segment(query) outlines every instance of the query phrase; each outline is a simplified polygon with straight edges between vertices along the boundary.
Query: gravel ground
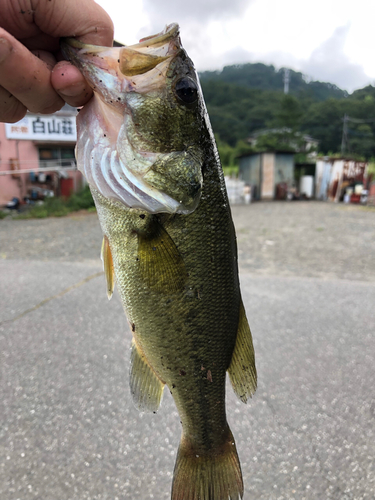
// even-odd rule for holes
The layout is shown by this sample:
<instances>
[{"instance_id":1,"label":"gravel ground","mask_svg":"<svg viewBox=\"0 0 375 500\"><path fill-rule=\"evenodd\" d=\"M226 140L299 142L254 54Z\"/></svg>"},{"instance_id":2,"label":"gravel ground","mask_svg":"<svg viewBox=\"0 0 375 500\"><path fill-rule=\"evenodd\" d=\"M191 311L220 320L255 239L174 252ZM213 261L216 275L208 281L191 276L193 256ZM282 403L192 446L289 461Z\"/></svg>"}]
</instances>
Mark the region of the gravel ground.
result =
<instances>
[{"instance_id":1,"label":"gravel ground","mask_svg":"<svg viewBox=\"0 0 375 500\"><path fill-rule=\"evenodd\" d=\"M240 206L233 206L233 215L237 232L240 265L242 269L252 273L273 275L347 279L352 280L375 281L375 209L358 206L347 206L321 202L274 202L254 204L248 207Z\"/></svg>"},{"instance_id":2,"label":"gravel ground","mask_svg":"<svg viewBox=\"0 0 375 500\"><path fill-rule=\"evenodd\" d=\"M240 404L228 384L227 399L228 418L236 440L245 483L244 500L371 500L375 498L375 407L374 396L375 374L375 210L314 202L279 203L275 202L232 207L238 239L242 296L253 333L259 379L258 391L248 405ZM0 500L169 500L175 456L180 436L179 419L168 390L157 416L138 412L133 405L128 387L129 348L131 337L117 291L108 303L99 255L102 237L96 215L80 213L62 219L26 220L0 220L0 417Z\"/></svg>"},{"instance_id":3,"label":"gravel ground","mask_svg":"<svg viewBox=\"0 0 375 500\"><path fill-rule=\"evenodd\" d=\"M358 206L348 206L319 202L273 202L233 206L232 211L237 233L240 266L243 271L264 275L298 276L369 281L375 281L375 209ZM0 220L0 259L19 259L72 261L97 260L99 256L102 237L96 214L77 213L63 219L55 218L35 220Z\"/></svg>"}]
</instances>

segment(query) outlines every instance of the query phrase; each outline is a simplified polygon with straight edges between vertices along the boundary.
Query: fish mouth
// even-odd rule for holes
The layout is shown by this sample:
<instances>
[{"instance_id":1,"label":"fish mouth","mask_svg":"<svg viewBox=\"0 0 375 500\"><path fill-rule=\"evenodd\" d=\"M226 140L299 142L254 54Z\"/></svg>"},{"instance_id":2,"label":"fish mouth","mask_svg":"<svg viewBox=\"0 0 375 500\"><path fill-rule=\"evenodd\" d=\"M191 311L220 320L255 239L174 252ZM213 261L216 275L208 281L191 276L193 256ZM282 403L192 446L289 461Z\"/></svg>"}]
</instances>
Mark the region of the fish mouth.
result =
<instances>
[{"instance_id":1,"label":"fish mouth","mask_svg":"<svg viewBox=\"0 0 375 500\"><path fill-rule=\"evenodd\" d=\"M138 43L131 46L132 48L137 49L154 47L154 48L162 46L166 43L171 43L169 42L174 41L178 38L180 48L179 33L179 26L176 22L169 25L166 25L165 29L161 32L157 34L142 38Z\"/></svg>"},{"instance_id":2,"label":"fish mouth","mask_svg":"<svg viewBox=\"0 0 375 500\"><path fill-rule=\"evenodd\" d=\"M179 26L175 23L166 26L164 30L157 34L143 38L136 44L120 47L105 47L86 44L74 38L65 38L61 40L61 49L65 58L70 61L81 70L94 91L100 91L104 84L108 89L109 85L119 91L135 90L140 93L145 90L141 82L137 81L137 77L149 72L147 88L155 86L153 81L154 73L158 72L159 76L156 80L161 82L170 62L182 49L179 33Z\"/></svg>"},{"instance_id":3,"label":"fish mouth","mask_svg":"<svg viewBox=\"0 0 375 500\"><path fill-rule=\"evenodd\" d=\"M173 60L184 53L179 36L179 26L171 23L160 33L141 39L137 44L121 47L104 47L86 44L74 38L62 39L61 48L65 58L71 61L82 73L94 92L94 97L83 109L77 121L78 129L77 155L78 167L91 185L106 198L118 201L127 207L145 210L150 213L192 213L199 202L202 182L199 163L184 150L178 151L159 152L153 148L152 140L140 141L143 132L138 122L133 124L134 109L149 98L153 99L157 96L163 96L168 82L169 69ZM189 174L185 184L179 179L173 178L173 189L168 183L168 175L164 176L152 168L159 162L167 168L175 167L176 161L185 179L191 162L193 170L200 170L192 180Z\"/></svg>"},{"instance_id":4,"label":"fish mouth","mask_svg":"<svg viewBox=\"0 0 375 500\"><path fill-rule=\"evenodd\" d=\"M159 33L142 38L138 43L128 46L120 47L123 48L131 48L135 50L157 48L162 46L176 39L179 35L179 26L177 23L173 23L164 27L164 30ZM108 49L108 47L96 46L97 45L86 44L75 38L68 37L70 38L63 38L62 42L64 46L66 44L75 49L88 51L92 51L94 53L99 53Z\"/></svg>"}]
</instances>

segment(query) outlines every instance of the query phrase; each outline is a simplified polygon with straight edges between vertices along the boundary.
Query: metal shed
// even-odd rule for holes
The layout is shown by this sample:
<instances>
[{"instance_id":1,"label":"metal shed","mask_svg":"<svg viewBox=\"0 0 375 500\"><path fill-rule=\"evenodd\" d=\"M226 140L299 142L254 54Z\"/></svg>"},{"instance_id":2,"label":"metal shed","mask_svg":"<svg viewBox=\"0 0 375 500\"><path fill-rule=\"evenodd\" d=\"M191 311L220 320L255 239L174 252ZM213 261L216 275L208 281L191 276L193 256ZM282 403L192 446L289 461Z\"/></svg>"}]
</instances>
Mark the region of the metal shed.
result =
<instances>
[{"instance_id":1,"label":"metal shed","mask_svg":"<svg viewBox=\"0 0 375 500\"><path fill-rule=\"evenodd\" d=\"M239 176L246 184L250 184L252 188L252 198L258 200L274 199L277 197L282 198L279 193L285 192L294 185L294 153L290 152L276 151L278 152L266 152L252 153L239 157Z\"/></svg>"}]
</instances>

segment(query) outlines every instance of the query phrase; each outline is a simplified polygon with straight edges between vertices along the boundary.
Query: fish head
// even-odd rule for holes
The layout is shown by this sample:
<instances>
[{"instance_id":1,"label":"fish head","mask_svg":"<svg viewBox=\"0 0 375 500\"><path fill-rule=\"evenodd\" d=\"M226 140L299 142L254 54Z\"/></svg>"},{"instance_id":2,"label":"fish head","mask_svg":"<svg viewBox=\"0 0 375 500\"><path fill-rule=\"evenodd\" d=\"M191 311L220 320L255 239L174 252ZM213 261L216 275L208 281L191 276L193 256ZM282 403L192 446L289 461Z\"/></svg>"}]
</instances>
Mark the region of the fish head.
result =
<instances>
[{"instance_id":1,"label":"fish head","mask_svg":"<svg viewBox=\"0 0 375 500\"><path fill-rule=\"evenodd\" d=\"M203 182L202 172L205 144L205 108L197 74L193 64L181 44L178 24L170 24L163 32L143 39L136 45L110 48L87 45L75 39L64 39L62 49L66 58L79 68L94 91L94 98L81 111L77 120L78 129L77 152L78 167L85 175L90 185L104 196L132 208L139 208L152 213L191 213L198 206Z\"/></svg>"}]
</instances>

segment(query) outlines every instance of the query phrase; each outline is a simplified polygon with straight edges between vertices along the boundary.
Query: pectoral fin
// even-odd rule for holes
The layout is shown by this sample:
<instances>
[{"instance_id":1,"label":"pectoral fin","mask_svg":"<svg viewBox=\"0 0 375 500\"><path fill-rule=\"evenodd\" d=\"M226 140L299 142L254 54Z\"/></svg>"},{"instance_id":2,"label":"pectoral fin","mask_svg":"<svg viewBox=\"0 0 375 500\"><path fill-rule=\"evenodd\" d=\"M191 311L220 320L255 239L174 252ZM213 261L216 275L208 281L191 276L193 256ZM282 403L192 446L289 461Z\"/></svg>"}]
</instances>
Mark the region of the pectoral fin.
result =
<instances>
[{"instance_id":1,"label":"pectoral fin","mask_svg":"<svg viewBox=\"0 0 375 500\"><path fill-rule=\"evenodd\" d=\"M114 270L113 261L108 239L105 235L102 243L101 254L101 258L103 265L106 280L107 288L107 292L108 300L110 300L112 296L114 290L115 282L115 277Z\"/></svg>"},{"instance_id":2,"label":"pectoral fin","mask_svg":"<svg viewBox=\"0 0 375 500\"><path fill-rule=\"evenodd\" d=\"M164 384L157 376L149 364L143 353L141 353L133 339L131 355L130 380L130 386L131 392L135 406L141 411L145 411L156 412L159 408L164 388Z\"/></svg>"},{"instance_id":3,"label":"pectoral fin","mask_svg":"<svg viewBox=\"0 0 375 500\"><path fill-rule=\"evenodd\" d=\"M251 333L242 301L241 300L239 316L239 322L236 342L228 372L234 391L240 400L246 403L249 398L254 394L257 386L257 374L255 364L255 357Z\"/></svg>"},{"instance_id":4,"label":"pectoral fin","mask_svg":"<svg viewBox=\"0 0 375 500\"><path fill-rule=\"evenodd\" d=\"M149 288L155 291L164 293L176 292L182 289L184 286L187 274L184 262L174 242L162 225L155 219L146 232L138 233L138 257L142 278Z\"/></svg>"}]
</instances>

